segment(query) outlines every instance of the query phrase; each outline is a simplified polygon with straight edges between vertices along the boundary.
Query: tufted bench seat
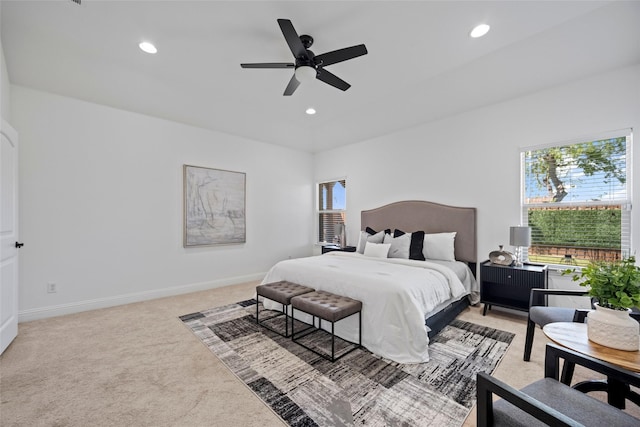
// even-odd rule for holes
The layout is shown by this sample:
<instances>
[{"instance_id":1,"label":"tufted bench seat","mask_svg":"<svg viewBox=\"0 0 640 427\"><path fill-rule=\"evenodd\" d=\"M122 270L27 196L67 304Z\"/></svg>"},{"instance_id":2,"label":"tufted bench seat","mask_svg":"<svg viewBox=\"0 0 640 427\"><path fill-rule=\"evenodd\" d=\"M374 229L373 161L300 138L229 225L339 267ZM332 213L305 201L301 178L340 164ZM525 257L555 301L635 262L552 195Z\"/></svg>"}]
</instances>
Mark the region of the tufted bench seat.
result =
<instances>
[{"instance_id":1,"label":"tufted bench seat","mask_svg":"<svg viewBox=\"0 0 640 427\"><path fill-rule=\"evenodd\" d=\"M292 340L300 345L317 354L333 362L354 350L361 347L362 329L361 313L362 307L362 302L354 299L319 290L294 297L291 300L293 318L296 309L313 316L313 325L299 332L297 337L292 322ZM355 314L358 314L359 324L359 339L358 343L350 343L356 345L339 356L335 358L335 333L334 328L335 322ZM331 322L331 357L299 342L299 339L312 333L322 330L322 320ZM319 317L318 328L315 327L315 318Z\"/></svg>"},{"instance_id":2,"label":"tufted bench seat","mask_svg":"<svg viewBox=\"0 0 640 427\"><path fill-rule=\"evenodd\" d=\"M280 281L256 286L256 301L261 296L264 298L275 301L282 304L282 313L272 316L261 321L259 317L259 303L256 304L256 322L260 325L276 333L285 337L290 337L288 325L289 325L288 307L293 297L314 291L315 289L287 281ZM283 315L285 316L285 331L283 334L264 323L274 318Z\"/></svg>"}]
</instances>

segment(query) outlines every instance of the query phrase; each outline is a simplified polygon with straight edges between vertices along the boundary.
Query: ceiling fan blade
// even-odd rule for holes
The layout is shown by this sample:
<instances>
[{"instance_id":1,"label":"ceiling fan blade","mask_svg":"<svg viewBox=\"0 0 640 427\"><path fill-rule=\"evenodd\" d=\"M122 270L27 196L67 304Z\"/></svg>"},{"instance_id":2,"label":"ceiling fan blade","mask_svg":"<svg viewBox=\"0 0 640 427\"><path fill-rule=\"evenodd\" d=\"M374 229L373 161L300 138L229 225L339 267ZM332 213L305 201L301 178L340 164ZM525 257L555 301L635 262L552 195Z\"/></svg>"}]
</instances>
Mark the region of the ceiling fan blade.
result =
<instances>
[{"instance_id":1,"label":"ceiling fan blade","mask_svg":"<svg viewBox=\"0 0 640 427\"><path fill-rule=\"evenodd\" d=\"M242 63L244 64L240 64L242 68L267 68L271 69L278 68L294 68L295 64L291 63Z\"/></svg>"},{"instance_id":2,"label":"ceiling fan blade","mask_svg":"<svg viewBox=\"0 0 640 427\"><path fill-rule=\"evenodd\" d=\"M315 63L321 66L325 66L348 60L356 57L364 55L368 53L366 48L364 44L353 46L329 52L315 56Z\"/></svg>"},{"instance_id":3,"label":"ceiling fan blade","mask_svg":"<svg viewBox=\"0 0 640 427\"><path fill-rule=\"evenodd\" d=\"M300 84L300 82L296 79L295 74L294 74L288 84L283 94L285 96L291 96L295 91Z\"/></svg>"},{"instance_id":4,"label":"ceiling fan blade","mask_svg":"<svg viewBox=\"0 0 640 427\"><path fill-rule=\"evenodd\" d=\"M345 91L351 87L351 85L328 71L318 67L317 72L317 79L322 81L341 90Z\"/></svg>"},{"instance_id":5,"label":"ceiling fan blade","mask_svg":"<svg viewBox=\"0 0 640 427\"><path fill-rule=\"evenodd\" d=\"M279 25L287 43L295 58L308 57L307 52L299 37L290 20L286 19L278 19L277 21Z\"/></svg>"}]
</instances>

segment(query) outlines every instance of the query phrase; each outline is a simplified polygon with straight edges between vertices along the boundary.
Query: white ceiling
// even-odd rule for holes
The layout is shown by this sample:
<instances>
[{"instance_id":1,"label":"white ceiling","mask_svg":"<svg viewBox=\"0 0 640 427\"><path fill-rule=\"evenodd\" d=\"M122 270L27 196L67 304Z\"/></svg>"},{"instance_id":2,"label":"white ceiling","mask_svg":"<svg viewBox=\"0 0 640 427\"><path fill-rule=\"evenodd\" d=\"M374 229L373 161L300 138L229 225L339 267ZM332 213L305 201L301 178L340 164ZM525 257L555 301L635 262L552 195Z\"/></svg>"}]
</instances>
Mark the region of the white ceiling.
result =
<instances>
[{"instance_id":1,"label":"white ceiling","mask_svg":"<svg viewBox=\"0 0 640 427\"><path fill-rule=\"evenodd\" d=\"M640 63L640 1L197 1L141 1L83 0L80 7L70 0L26 1L1 1L1 37L11 83L162 118L312 152L345 145L624 66ZM279 17L291 19L299 34L310 34L316 41L311 49L318 54L364 42L370 54L326 68L352 85L345 93L318 81L301 85L292 97L281 96L291 76L292 70L240 69L240 62L291 62L293 58L276 21ZM490 23L491 31L484 38L472 39L467 34L478 23ZM142 39L154 42L159 51L155 56L142 53L137 46ZM314 117L303 113L309 105L319 110Z\"/></svg>"}]
</instances>

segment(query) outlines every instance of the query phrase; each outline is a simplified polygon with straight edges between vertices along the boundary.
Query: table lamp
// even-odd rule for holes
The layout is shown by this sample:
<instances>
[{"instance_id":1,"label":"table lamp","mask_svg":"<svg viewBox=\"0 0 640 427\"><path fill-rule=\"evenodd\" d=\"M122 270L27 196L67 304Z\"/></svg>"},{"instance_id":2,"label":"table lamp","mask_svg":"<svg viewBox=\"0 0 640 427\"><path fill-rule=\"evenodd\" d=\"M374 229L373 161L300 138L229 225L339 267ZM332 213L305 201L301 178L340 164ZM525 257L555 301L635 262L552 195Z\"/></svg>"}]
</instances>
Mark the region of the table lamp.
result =
<instances>
[{"instance_id":1,"label":"table lamp","mask_svg":"<svg viewBox=\"0 0 640 427\"><path fill-rule=\"evenodd\" d=\"M346 245L346 233L345 224L341 223L338 223L334 225L335 229L336 237L338 241L337 244L341 247L345 247Z\"/></svg>"},{"instance_id":2,"label":"table lamp","mask_svg":"<svg viewBox=\"0 0 640 427\"><path fill-rule=\"evenodd\" d=\"M523 246L528 248L531 244L531 228L527 226L511 226L510 229L510 245L515 246L516 262L516 266L522 266L524 261L523 256Z\"/></svg>"}]
</instances>

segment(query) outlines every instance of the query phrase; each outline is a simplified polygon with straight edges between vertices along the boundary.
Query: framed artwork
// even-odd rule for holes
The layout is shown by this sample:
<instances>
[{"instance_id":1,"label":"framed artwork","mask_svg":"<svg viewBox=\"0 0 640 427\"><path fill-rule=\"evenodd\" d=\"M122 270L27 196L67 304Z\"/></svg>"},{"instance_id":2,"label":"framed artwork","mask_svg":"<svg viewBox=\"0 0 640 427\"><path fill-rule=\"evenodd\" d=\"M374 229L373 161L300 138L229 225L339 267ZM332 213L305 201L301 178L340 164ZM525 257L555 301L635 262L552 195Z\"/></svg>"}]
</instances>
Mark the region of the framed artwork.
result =
<instances>
[{"instance_id":1,"label":"framed artwork","mask_svg":"<svg viewBox=\"0 0 640 427\"><path fill-rule=\"evenodd\" d=\"M246 173L186 165L183 165L184 196L184 234L183 243L184 247L245 243L246 239L245 205L246 189Z\"/></svg>"}]
</instances>

